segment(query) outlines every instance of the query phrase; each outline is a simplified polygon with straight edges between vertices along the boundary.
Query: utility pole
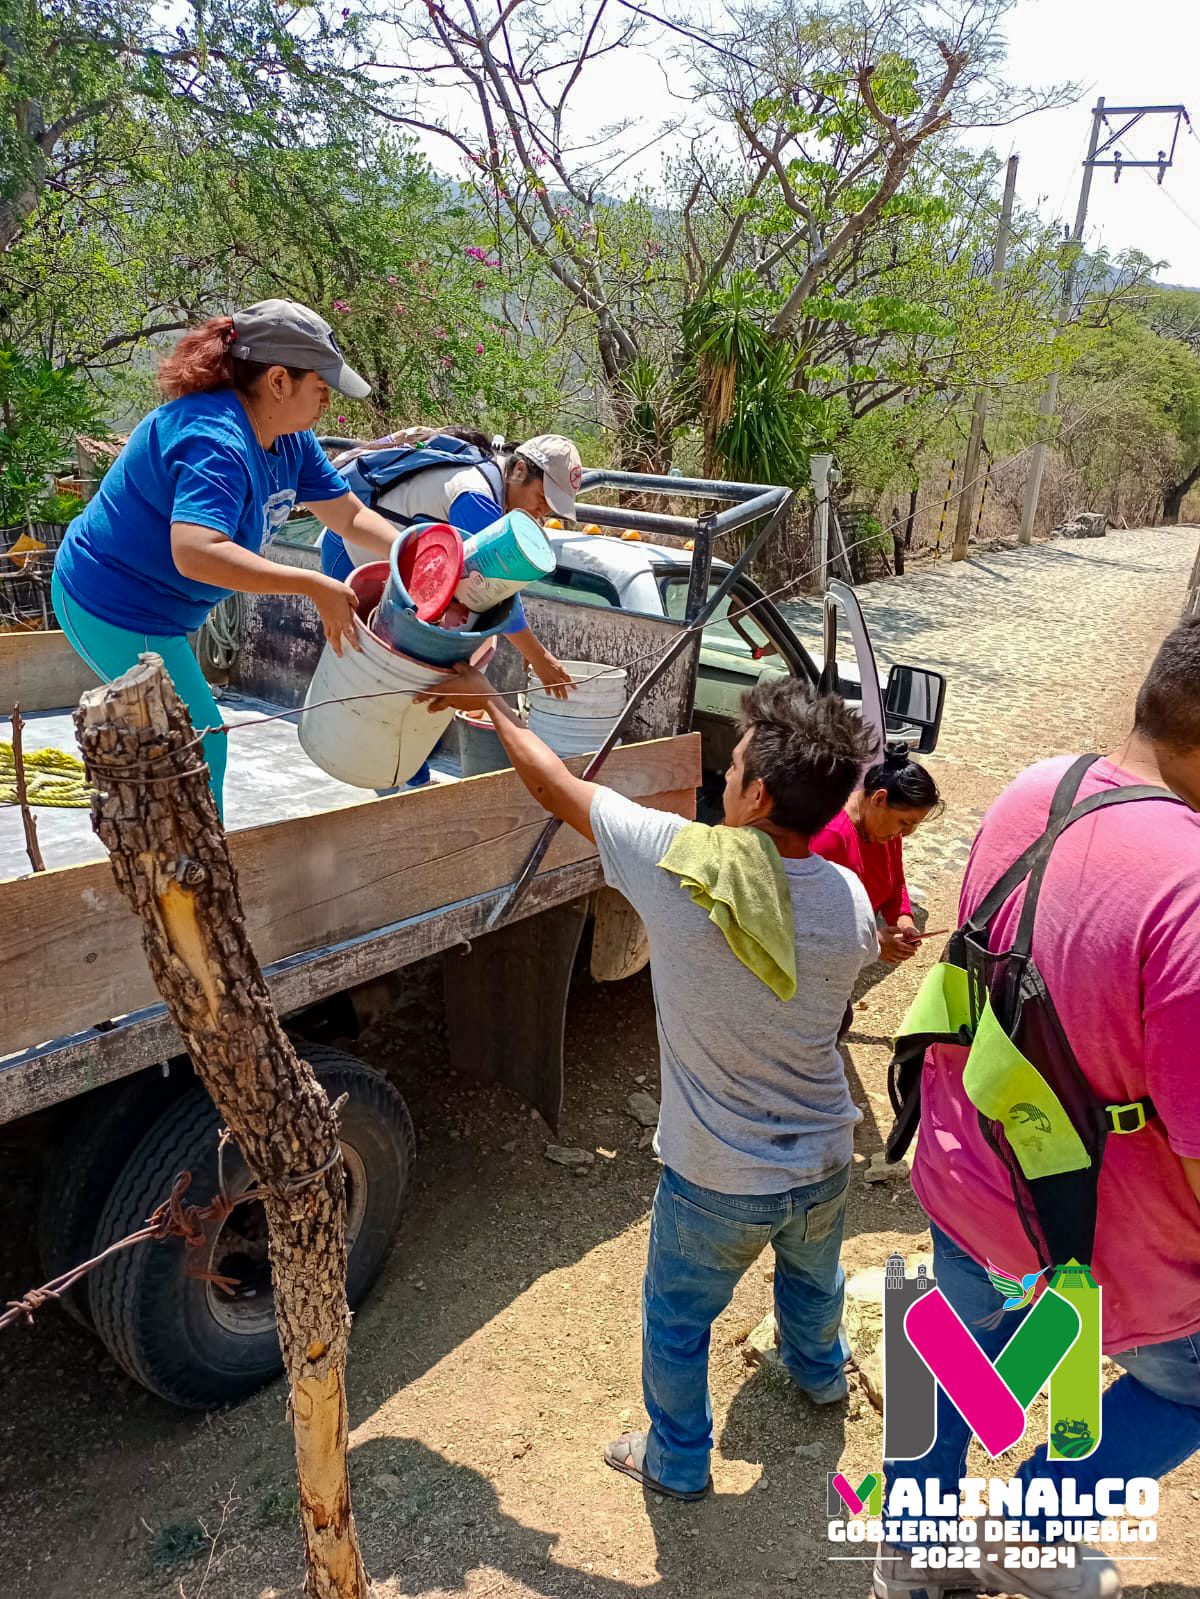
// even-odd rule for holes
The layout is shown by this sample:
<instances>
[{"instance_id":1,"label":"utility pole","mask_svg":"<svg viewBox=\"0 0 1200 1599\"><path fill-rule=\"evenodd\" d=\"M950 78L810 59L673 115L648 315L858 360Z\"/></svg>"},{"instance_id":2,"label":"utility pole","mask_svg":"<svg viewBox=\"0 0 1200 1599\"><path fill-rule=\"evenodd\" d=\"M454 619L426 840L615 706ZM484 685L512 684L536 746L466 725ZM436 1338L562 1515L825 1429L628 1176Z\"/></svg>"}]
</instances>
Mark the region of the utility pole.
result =
<instances>
[{"instance_id":1,"label":"utility pole","mask_svg":"<svg viewBox=\"0 0 1200 1599\"><path fill-rule=\"evenodd\" d=\"M1055 334L1056 341L1069 316L1073 295L1077 262L1085 225L1096 153L1104 114L1104 99L1101 95L1092 111L1092 126L1073 231L1070 237L1071 253L1064 273ZM1034 447L1023 510L1020 544L1031 544L1048 444L1048 434L1057 404L1059 373L1057 365L1049 376L1039 409L1038 437Z\"/></svg>"},{"instance_id":2,"label":"utility pole","mask_svg":"<svg viewBox=\"0 0 1200 1599\"><path fill-rule=\"evenodd\" d=\"M957 561L966 557L975 500L975 487L988 405L988 384L981 382L975 395L964 467L963 490L959 499L952 558ZM996 239L991 277L992 288L998 288L1003 281L1019 158L1015 153L1008 160L1004 192Z\"/></svg>"},{"instance_id":3,"label":"utility pole","mask_svg":"<svg viewBox=\"0 0 1200 1599\"><path fill-rule=\"evenodd\" d=\"M1181 122L1189 121L1184 105L1107 106L1103 97L1099 97L1092 113L1092 128L1084 168L1074 228L1070 237L1072 252L1064 275L1055 336L1056 341L1070 314L1076 274L1094 171L1097 166L1114 168L1114 182L1118 182L1124 167L1156 168L1161 186L1166 170L1172 166ZM1038 437L1034 447L1023 512L1020 543L1028 545L1032 540L1051 423L1056 409L1059 379L1057 367L1050 373L1039 409ZM1117 147L1119 141L1147 116L1168 116L1174 119L1174 130L1169 149L1159 149L1154 160L1124 158ZM1116 128L1108 122L1108 117L1129 119ZM1101 143L1101 125L1110 129ZM1111 149L1111 158L1102 158Z\"/></svg>"},{"instance_id":4,"label":"utility pole","mask_svg":"<svg viewBox=\"0 0 1200 1599\"><path fill-rule=\"evenodd\" d=\"M810 456L810 472L814 493L815 520L814 525L814 564L818 581L818 592L823 594L827 588L829 552L829 477L833 462L833 455L823 453Z\"/></svg>"}]
</instances>

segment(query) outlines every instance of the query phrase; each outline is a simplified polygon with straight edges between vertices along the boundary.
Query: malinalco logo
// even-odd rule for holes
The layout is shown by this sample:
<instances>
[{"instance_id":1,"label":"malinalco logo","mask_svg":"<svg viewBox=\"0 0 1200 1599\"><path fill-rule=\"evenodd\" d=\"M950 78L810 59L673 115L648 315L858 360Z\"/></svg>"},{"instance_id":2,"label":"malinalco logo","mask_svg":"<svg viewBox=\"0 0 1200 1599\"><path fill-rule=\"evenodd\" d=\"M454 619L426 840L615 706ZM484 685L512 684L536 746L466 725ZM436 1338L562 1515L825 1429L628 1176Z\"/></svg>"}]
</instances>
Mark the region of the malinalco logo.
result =
<instances>
[{"instance_id":1,"label":"malinalco logo","mask_svg":"<svg viewBox=\"0 0 1200 1599\"><path fill-rule=\"evenodd\" d=\"M1082 1459L1096 1450L1101 1438L1101 1291L1086 1268L1073 1261L1051 1271L1047 1287L1024 1317L994 1362L985 1355L972 1333L922 1267L909 1279L899 1254L887 1260L884 1296L884 1340L885 1458L915 1460L926 1453L936 1438L936 1393L939 1384L991 1457L1004 1453L1024 1436L1028 1409L1043 1388L1049 1388L1049 1455L1062 1459ZM992 1282L1005 1297L1004 1309L1024 1309L1036 1283L991 1269Z\"/></svg>"},{"instance_id":2,"label":"malinalco logo","mask_svg":"<svg viewBox=\"0 0 1200 1599\"><path fill-rule=\"evenodd\" d=\"M1049 1453L1052 1458L1079 1460L1093 1453L1101 1439L1101 1291L1086 1267L1074 1262L1051 1269L1048 1284L993 1362L923 1266L907 1277L903 1258L895 1253L887 1260L883 1304L884 1457L896 1461L917 1460L929 1451L937 1437L937 1391L939 1386L993 1458L1013 1447L1024 1435L1029 1407L1045 1387L1049 1397ZM883 1497L880 1474L870 1473L856 1488L838 1472L828 1478L829 1512L835 1516L843 1505L854 1515L879 1515ZM1005 1303L982 1324L993 1331L1008 1311L1026 1310L1042 1272L1019 1278L991 1266L989 1276Z\"/></svg>"}]
</instances>

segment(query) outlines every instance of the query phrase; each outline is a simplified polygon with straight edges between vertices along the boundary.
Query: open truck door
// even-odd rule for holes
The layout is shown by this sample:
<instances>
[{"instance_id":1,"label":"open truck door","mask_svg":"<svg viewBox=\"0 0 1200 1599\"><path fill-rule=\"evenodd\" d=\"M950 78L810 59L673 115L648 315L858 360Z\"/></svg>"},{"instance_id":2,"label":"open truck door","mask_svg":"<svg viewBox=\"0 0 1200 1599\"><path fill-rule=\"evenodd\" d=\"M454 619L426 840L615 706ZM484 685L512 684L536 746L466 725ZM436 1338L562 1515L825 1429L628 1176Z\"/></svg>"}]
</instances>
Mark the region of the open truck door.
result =
<instances>
[{"instance_id":1,"label":"open truck door","mask_svg":"<svg viewBox=\"0 0 1200 1599\"><path fill-rule=\"evenodd\" d=\"M933 752L938 742L945 700L945 677L938 672L903 664L892 665L883 690L868 628L854 590L836 578L830 581L824 597L823 618L823 661L819 687L826 693L842 692L837 663L839 615L853 644L861 697L861 715L875 735L880 752L889 739L904 739L924 755Z\"/></svg>"}]
</instances>

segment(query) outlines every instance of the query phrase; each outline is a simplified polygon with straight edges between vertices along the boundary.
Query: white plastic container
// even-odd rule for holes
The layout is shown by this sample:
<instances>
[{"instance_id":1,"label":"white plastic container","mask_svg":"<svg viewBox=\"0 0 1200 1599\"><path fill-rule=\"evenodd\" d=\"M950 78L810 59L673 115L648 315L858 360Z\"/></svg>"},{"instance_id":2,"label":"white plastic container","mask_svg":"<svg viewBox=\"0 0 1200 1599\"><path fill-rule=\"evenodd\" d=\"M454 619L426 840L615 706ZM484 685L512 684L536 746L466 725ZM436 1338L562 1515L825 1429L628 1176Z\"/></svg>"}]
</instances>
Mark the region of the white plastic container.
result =
<instances>
[{"instance_id":1,"label":"white plastic container","mask_svg":"<svg viewBox=\"0 0 1200 1599\"><path fill-rule=\"evenodd\" d=\"M434 714L425 705L414 703L413 692L429 688L446 677L448 668L428 665L395 651L374 635L358 616L354 626L362 651L345 647L340 658L326 643L308 690L299 723L299 741L308 756L326 773L348 784L368 789L396 788L417 774L455 715L450 709ZM372 568L360 568L349 579L360 591L360 610L369 615L378 601L383 581L377 577L365 584L361 575ZM477 653L481 660L495 650L491 640Z\"/></svg>"},{"instance_id":2,"label":"white plastic container","mask_svg":"<svg viewBox=\"0 0 1200 1599\"><path fill-rule=\"evenodd\" d=\"M527 696L530 729L557 753L566 756L592 753L599 749L624 708L627 697L627 674L624 669L583 661L562 661L563 670L578 683L565 700L556 699L540 686L531 688Z\"/></svg>"}]
</instances>

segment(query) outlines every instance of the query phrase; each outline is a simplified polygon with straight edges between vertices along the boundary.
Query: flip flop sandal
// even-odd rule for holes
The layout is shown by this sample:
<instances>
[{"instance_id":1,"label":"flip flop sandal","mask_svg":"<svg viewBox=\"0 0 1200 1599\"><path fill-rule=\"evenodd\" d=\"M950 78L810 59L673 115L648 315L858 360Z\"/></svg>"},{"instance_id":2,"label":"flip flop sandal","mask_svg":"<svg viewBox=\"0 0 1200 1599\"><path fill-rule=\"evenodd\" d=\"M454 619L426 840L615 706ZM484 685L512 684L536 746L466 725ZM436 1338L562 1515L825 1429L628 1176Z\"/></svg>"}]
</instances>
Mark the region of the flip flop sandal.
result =
<instances>
[{"instance_id":1,"label":"flip flop sandal","mask_svg":"<svg viewBox=\"0 0 1200 1599\"><path fill-rule=\"evenodd\" d=\"M707 1496L713 1485L711 1477L703 1489L687 1491L678 1490L663 1484L648 1476L643 1469L648 1435L643 1432L629 1432L604 1447L604 1462L613 1469L630 1477L649 1491L682 1501L698 1501Z\"/></svg>"}]
</instances>

